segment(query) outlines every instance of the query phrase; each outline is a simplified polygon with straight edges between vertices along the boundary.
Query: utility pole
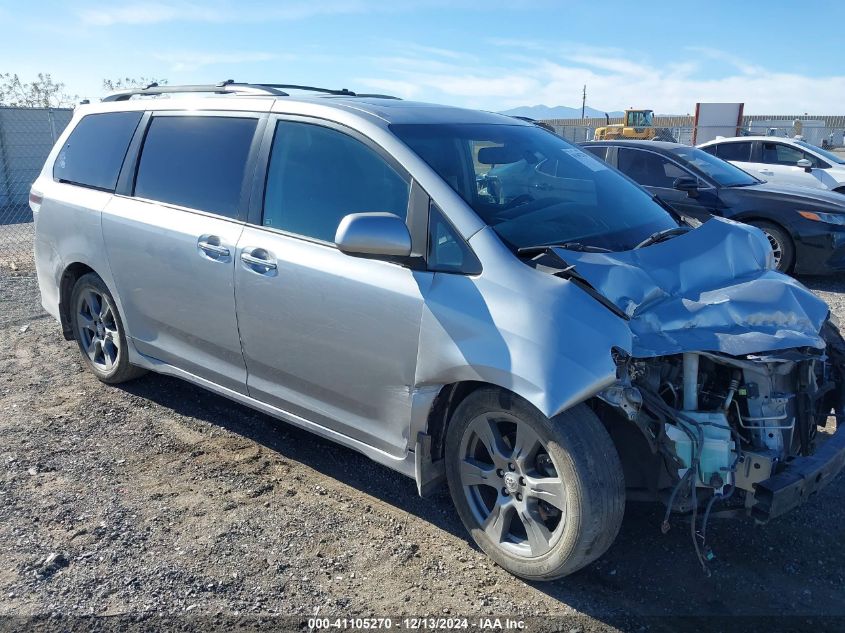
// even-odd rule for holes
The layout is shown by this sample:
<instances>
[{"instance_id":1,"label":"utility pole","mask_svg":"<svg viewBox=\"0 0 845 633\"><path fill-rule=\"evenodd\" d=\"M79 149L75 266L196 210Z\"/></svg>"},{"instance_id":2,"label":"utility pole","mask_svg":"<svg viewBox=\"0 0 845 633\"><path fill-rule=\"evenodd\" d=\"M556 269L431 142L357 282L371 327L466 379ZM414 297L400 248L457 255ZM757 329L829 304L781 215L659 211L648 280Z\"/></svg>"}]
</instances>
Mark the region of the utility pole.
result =
<instances>
[{"instance_id":1,"label":"utility pole","mask_svg":"<svg viewBox=\"0 0 845 633\"><path fill-rule=\"evenodd\" d=\"M586 85L583 86L582 101L582 121L585 117L585 113L586 95Z\"/></svg>"}]
</instances>

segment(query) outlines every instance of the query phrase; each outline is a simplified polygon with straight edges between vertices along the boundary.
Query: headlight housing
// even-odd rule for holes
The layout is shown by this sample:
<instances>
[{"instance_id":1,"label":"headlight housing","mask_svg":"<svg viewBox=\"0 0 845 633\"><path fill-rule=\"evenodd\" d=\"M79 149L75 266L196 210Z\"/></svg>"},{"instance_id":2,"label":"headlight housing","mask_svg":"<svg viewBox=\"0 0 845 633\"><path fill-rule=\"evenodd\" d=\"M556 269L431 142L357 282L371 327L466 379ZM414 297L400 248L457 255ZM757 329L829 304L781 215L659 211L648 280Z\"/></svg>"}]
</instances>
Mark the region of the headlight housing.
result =
<instances>
[{"instance_id":1,"label":"headlight housing","mask_svg":"<svg viewBox=\"0 0 845 633\"><path fill-rule=\"evenodd\" d=\"M830 213L810 211L805 211L799 210L798 213L806 219L813 221L845 226L845 214L835 213Z\"/></svg>"}]
</instances>

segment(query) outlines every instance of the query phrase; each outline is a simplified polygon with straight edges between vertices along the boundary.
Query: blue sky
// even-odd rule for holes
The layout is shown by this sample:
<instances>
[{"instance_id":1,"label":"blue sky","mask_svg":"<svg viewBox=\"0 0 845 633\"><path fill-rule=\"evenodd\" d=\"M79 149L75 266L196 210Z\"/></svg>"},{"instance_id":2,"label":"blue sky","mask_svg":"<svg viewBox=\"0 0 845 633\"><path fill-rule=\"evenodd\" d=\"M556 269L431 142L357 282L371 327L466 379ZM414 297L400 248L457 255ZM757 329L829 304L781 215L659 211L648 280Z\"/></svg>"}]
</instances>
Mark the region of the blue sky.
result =
<instances>
[{"instance_id":1,"label":"blue sky","mask_svg":"<svg viewBox=\"0 0 845 633\"><path fill-rule=\"evenodd\" d=\"M696 101L745 101L747 113L780 113L841 114L845 108L845 2L838 0L796 2L752 1L663 2L656 0L620 2L608 0L590 2L429 0L404 1L335 0L247 1L117 0L94 2L49 2L0 0L0 72L17 72L25 80L47 71L81 97L100 98L102 78L145 76L167 77L171 84L213 82L223 79L312 84L391 93L407 98L495 110L534 104L579 106L582 86L587 83L588 105L607 111L634 105L672 113L692 113Z\"/></svg>"}]
</instances>

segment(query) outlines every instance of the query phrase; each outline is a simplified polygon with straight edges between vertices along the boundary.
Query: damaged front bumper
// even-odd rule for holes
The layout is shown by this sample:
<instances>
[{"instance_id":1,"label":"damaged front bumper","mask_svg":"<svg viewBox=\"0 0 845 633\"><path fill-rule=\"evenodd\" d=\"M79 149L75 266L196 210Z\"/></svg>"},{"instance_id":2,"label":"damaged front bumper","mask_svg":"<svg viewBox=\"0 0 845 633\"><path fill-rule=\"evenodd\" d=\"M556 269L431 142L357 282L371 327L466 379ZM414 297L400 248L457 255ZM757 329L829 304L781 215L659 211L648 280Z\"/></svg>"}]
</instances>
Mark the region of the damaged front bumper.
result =
<instances>
[{"instance_id":1,"label":"damaged front bumper","mask_svg":"<svg viewBox=\"0 0 845 633\"><path fill-rule=\"evenodd\" d=\"M752 484L753 492L753 503L750 507L750 515L759 522L763 523L782 515L802 504L832 481L845 467L845 424L838 424L836 432L811 456L796 457L784 464L778 473L762 481Z\"/></svg>"},{"instance_id":2,"label":"damaged front bumper","mask_svg":"<svg viewBox=\"0 0 845 633\"><path fill-rule=\"evenodd\" d=\"M543 270L581 282L624 317L632 336L630 349L611 351L617 366L617 383L597 394L599 400L638 428L646 442L646 451L620 450L636 489L663 498L669 508L694 508L705 499L726 501L734 490L744 491L747 512L761 523L786 512L814 494L845 467L845 430L839 430L815 453L817 430L833 409L841 420L845 414L845 341L830 317L829 307L801 283L772 270L771 247L759 230L717 218L694 230L649 247L621 252L590 252L556 248L535 262ZM637 467L650 473L640 476Z\"/></svg>"}]
</instances>

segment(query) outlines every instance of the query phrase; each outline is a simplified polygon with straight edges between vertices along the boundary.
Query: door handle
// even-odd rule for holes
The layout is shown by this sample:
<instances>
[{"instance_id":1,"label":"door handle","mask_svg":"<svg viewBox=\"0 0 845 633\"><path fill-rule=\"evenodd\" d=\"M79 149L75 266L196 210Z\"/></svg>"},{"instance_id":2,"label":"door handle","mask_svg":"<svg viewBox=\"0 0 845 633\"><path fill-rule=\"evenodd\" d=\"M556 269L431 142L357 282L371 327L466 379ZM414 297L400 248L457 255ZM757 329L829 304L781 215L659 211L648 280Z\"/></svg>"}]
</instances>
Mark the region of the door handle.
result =
<instances>
[{"instance_id":1,"label":"door handle","mask_svg":"<svg viewBox=\"0 0 845 633\"><path fill-rule=\"evenodd\" d=\"M218 236L210 235L203 235L198 240L197 245L200 251L212 259L228 258L230 255L230 250L221 244L221 240Z\"/></svg>"},{"instance_id":2,"label":"door handle","mask_svg":"<svg viewBox=\"0 0 845 633\"><path fill-rule=\"evenodd\" d=\"M240 257L250 270L260 274L264 274L277 269L277 263L266 250L259 248L247 248L242 251Z\"/></svg>"}]
</instances>

